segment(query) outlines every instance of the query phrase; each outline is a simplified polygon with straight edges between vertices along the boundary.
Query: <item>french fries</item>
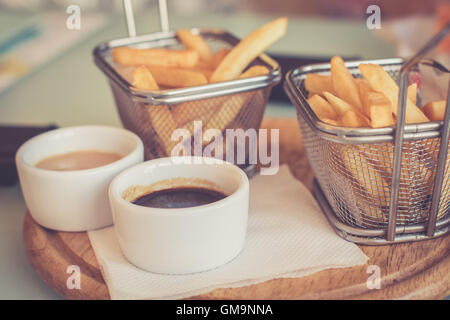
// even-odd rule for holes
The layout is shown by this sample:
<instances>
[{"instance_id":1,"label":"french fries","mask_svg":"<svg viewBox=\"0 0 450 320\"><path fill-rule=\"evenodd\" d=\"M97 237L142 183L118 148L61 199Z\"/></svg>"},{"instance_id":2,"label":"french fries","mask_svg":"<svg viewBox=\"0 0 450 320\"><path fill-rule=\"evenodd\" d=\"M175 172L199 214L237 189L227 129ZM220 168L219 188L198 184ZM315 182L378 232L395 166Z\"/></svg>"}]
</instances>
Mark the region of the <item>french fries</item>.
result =
<instances>
[{"instance_id":1,"label":"french fries","mask_svg":"<svg viewBox=\"0 0 450 320\"><path fill-rule=\"evenodd\" d=\"M358 81L356 83L361 101L362 105L362 110L361 110L364 115L370 117L370 113L369 104L367 100L367 97L370 92L373 92L368 82L366 81Z\"/></svg>"},{"instance_id":2,"label":"french fries","mask_svg":"<svg viewBox=\"0 0 450 320\"><path fill-rule=\"evenodd\" d=\"M310 97L315 94L321 94L325 91L329 92L335 95L338 95L334 91L331 76L311 73L306 76L304 84L305 88L308 92ZM370 88L370 86L367 80L360 78L354 78L353 80L358 88L359 84L364 84Z\"/></svg>"},{"instance_id":3,"label":"french fries","mask_svg":"<svg viewBox=\"0 0 450 320\"><path fill-rule=\"evenodd\" d=\"M308 74L305 79L305 88L311 95L318 94L322 94L322 92L329 92L335 94L330 76L315 74Z\"/></svg>"},{"instance_id":4,"label":"french fries","mask_svg":"<svg viewBox=\"0 0 450 320\"><path fill-rule=\"evenodd\" d=\"M365 127L369 125L369 121L360 111L349 104L345 101L332 94L328 92L322 92L330 104L335 110L340 124L345 127Z\"/></svg>"},{"instance_id":5,"label":"french fries","mask_svg":"<svg viewBox=\"0 0 450 320\"><path fill-rule=\"evenodd\" d=\"M126 66L138 66L142 65L159 66L171 68L191 68L195 66L199 60L199 56L197 52L189 49L183 50L172 50L161 48L157 48L139 49L127 47L117 47L112 50L112 55L114 62Z\"/></svg>"},{"instance_id":6,"label":"french fries","mask_svg":"<svg viewBox=\"0 0 450 320\"><path fill-rule=\"evenodd\" d=\"M331 63L331 76L308 74L303 82L308 94L308 104L321 121L335 126L359 128L366 127L378 128L393 126L396 120L399 89L396 83L381 66L369 64L360 64L359 68L364 78L353 78L340 57L333 57ZM345 173L346 179L350 179L354 201L351 205L355 205L368 216L379 222L387 223L390 201L390 184L392 179L394 151L393 143L378 143L371 145L338 144L334 162L343 165L336 170ZM401 165L399 197L398 201L400 211L413 206L421 217L420 208L429 202L429 196L433 189L433 167L425 163L424 159L430 159L429 151L439 149L437 144L428 145L422 141L404 141ZM443 120L446 106L446 101L432 101L421 109L417 105L417 83L412 83L407 87L406 123L419 123ZM433 152L433 158L437 161L437 152ZM449 192L444 194L444 199L449 199ZM423 208L424 218L427 213Z\"/></svg>"},{"instance_id":7,"label":"french fries","mask_svg":"<svg viewBox=\"0 0 450 320\"><path fill-rule=\"evenodd\" d=\"M169 108L165 105L148 105L147 108L153 128L160 139L165 150L166 156L170 156L172 152L173 148L178 142L178 141L175 142L171 140L172 133L177 127Z\"/></svg>"},{"instance_id":8,"label":"french fries","mask_svg":"<svg viewBox=\"0 0 450 320\"><path fill-rule=\"evenodd\" d=\"M251 67L243 73L241 75L239 78L241 79L253 77L261 76L269 73L270 71L267 67L260 65L256 65Z\"/></svg>"},{"instance_id":9,"label":"french fries","mask_svg":"<svg viewBox=\"0 0 450 320\"><path fill-rule=\"evenodd\" d=\"M362 84L363 84L369 87L370 89L370 85L369 83L366 79L360 78L354 78L355 83L357 86L357 87Z\"/></svg>"},{"instance_id":10,"label":"french fries","mask_svg":"<svg viewBox=\"0 0 450 320\"><path fill-rule=\"evenodd\" d=\"M157 83L163 86L174 88L178 88L195 86L204 85L208 83L207 79L204 74L194 71L183 69L164 68L162 67L149 66L148 68L152 74Z\"/></svg>"},{"instance_id":11,"label":"french fries","mask_svg":"<svg viewBox=\"0 0 450 320\"><path fill-rule=\"evenodd\" d=\"M333 106L339 116L342 116L345 112L354 110L352 106L343 100L341 99L329 92L323 92L323 94L331 105Z\"/></svg>"},{"instance_id":12,"label":"french fries","mask_svg":"<svg viewBox=\"0 0 450 320\"><path fill-rule=\"evenodd\" d=\"M248 65L252 61L257 57L272 44L279 39L285 34L287 28L288 18L283 17L268 23L257 29L237 44L225 57L213 73L210 79L211 82L218 82L236 79Z\"/></svg>"},{"instance_id":13,"label":"french fries","mask_svg":"<svg viewBox=\"0 0 450 320\"><path fill-rule=\"evenodd\" d=\"M226 56L226 55L232 50L227 48L223 48L219 50L218 50L215 54L213 58L213 65L214 69L217 68Z\"/></svg>"},{"instance_id":14,"label":"french fries","mask_svg":"<svg viewBox=\"0 0 450 320\"><path fill-rule=\"evenodd\" d=\"M208 122L222 104L228 97L224 96L214 98L214 100L207 103L196 103L196 101L191 101L179 103L173 106L171 111L174 119L178 126L183 126L188 123L197 120L201 120L204 124Z\"/></svg>"},{"instance_id":15,"label":"french fries","mask_svg":"<svg viewBox=\"0 0 450 320\"><path fill-rule=\"evenodd\" d=\"M174 144L171 140L171 133L176 129L176 125L169 108L165 105L153 106L146 106L152 125L161 141L167 156L170 156ZM159 90L159 87L148 68L143 66L137 68L132 72L133 84L136 88L144 90Z\"/></svg>"},{"instance_id":16,"label":"french fries","mask_svg":"<svg viewBox=\"0 0 450 320\"><path fill-rule=\"evenodd\" d=\"M442 101L436 101L430 102L423 107L422 110L428 118L432 121L440 121L444 120L445 111L446 105L446 101L444 100L440 100Z\"/></svg>"},{"instance_id":17,"label":"french fries","mask_svg":"<svg viewBox=\"0 0 450 320\"><path fill-rule=\"evenodd\" d=\"M383 93L391 102L392 113L397 116L398 106L398 100L399 88L395 82L381 66L373 64L360 64L359 68L364 77L368 80L373 90ZM406 114L405 119L406 123L419 123L428 122L429 120L421 110L407 97L406 106Z\"/></svg>"},{"instance_id":18,"label":"french fries","mask_svg":"<svg viewBox=\"0 0 450 320\"><path fill-rule=\"evenodd\" d=\"M207 123L203 131L210 129L217 129L222 132L225 128L225 124L229 124L233 121L240 111L256 93L250 91L228 97L224 102L218 109L214 115ZM256 68L257 66L252 67L241 75L240 78L245 78L252 74L256 73L265 72L265 70L260 68ZM212 139L206 142L205 145L209 143Z\"/></svg>"},{"instance_id":19,"label":"french fries","mask_svg":"<svg viewBox=\"0 0 450 320\"><path fill-rule=\"evenodd\" d=\"M286 32L287 24L287 18L279 18L257 29L233 48L225 48L213 53L207 42L199 35L187 30L178 30L176 34L178 39L185 49L177 50L158 48L151 48L143 49L127 47L117 47L112 50L113 61L124 67L136 67L131 73L133 86L141 90L155 91L176 88L180 88L205 85L214 82L262 76L267 74L272 70L262 65L249 65L256 57L260 56L267 47L281 37ZM263 99L262 93L258 91L250 91L237 94L209 98L195 102L189 101L168 106L164 105L146 106L153 129L161 140L161 144L166 154L171 156L171 150L180 142L171 140L171 133L176 129L181 128L186 129L194 135L194 121L202 121L204 131L213 128L222 131L233 123L240 126L239 121L233 122L243 107L247 105L249 100L254 98ZM270 58L263 55L262 60L271 66Z\"/></svg>"},{"instance_id":20,"label":"french fries","mask_svg":"<svg viewBox=\"0 0 450 320\"><path fill-rule=\"evenodd\" d=\"M336 126L340 126L339 125L338 121L331 119L323 118L320 120L328 124Z\"/></svg>"},{"instance_id":21,"label":"french fries","mask_svg":"<svg viewBox=\"0 0 450 320\"><path fill-rule=\"evenodd\" d=\"M159 87L157 83L150 72L147 67L143 66L140 66L132 71L132 76L133 80L132 82L133 86L139 89L152 91L157 90L159 90Z\"/></svg>"},{"instance_id":22,"label":"french fries","mask_svg":"<svg viewBox=\"0 0 450 320\"><path fill-rule=\"evenodd\" d=\"M381 66L370 64L360 64L359 68L364 78L354 78L346 67L341 57L336 56L331 59L331 75L307 74L304 83L305 88L308 92L308 101L313 110L320 119L336 120L325 113L317 114L324 110L316 105L321 102L315 95L323 96L335 110L338 115L338 121L341 125L355 127L369 125L374 128L386 127L394 125L397 113L398 95L399 90L397 84ZM432 103L422 110L416 106L417 98L417 84L413 83L407 87L406 123L420 123L429 121L423 110L439 120L439 115L432 112L442 112L443 107L437 102Z\"/></svg>"},{"instance_id":23,"label":"french fries","mask_svg":"<svg viewBox=\"0 0 450 320\"><path fill-rule=\"evenodd\" d=\"M213 72L214 71L208 68L196 66L196 67L188 69L178 69L181 70L185 70L190 71L195 73L199 73L203 75L207 81L207 79L209 79ZM203 80L202 81L203 83Z\"/></svg>"},{"instance_id":24,"label":"french fries","mask_svg":"<svg viewBox=\"0 0 450 320\"><path fill-rule=\"evenodd\" d=\"M362 111L362 106L355 80L346 67L342 58L338 56L336 56L331 59L331 78L334 91L343 100Z\"/></svg>"},{"instance_id":25,"label":"french fries","mask_svg":"<svg viewBox=\"0 0 450 320\"><path fill-rule=\"evenodd\" d=\"M363 152L359 146L349 145L342 144L339 149L341 153L341 158L347 170L357 182L357 186L363 189L370 195L378 199L380 204L383 206L389 206L390 196L390 190L388 184L380 173L372 167L372 166L367 160Z\"/></svg>"},{"instance_id":26,"label":"french fries","mask_svg":"<svg viewBox=\"0 0 450 320\"><path fill-rule=\"evenodd\" d=\"M355 110L346 110L342 115L340 119L340 122L342 126L347 127L356 127L354 128L361 127L365 127L369 124L367 119L360 113Z\"/></svg>"},{"instance_id":27,"label":"french fries","mask_svg":"<svg viewBox=\"0 0 450 320\"><path fill-rule=\"evenodd\" d=\"M200 59L206 61L212 60L214 56L210 48L204 39L199 35L194 34L189 30L184 29L176 31L177 36L186 48L195 50L199 55Z\"/></svg>"},{"instance_id":28,"label":"french fries","mask_svg":"<svg viewBox=\"0 0 450 320\"><path fill-rule=\"evenodd\" d=\"M416 83L412 83L412 84L408 86L407 91L407 95L408 99L410 99L413 104L417 104L417 85Z\"/></svg>"},{"instance_id":29,"label":"french fries","mask_svg":"<svg viewBox=\"0 0 450 320\"><path fill-rule=\"evenodd\" d=\"M334 121L338 119L338 114L328 101L316 94L315 94L310 98L309 97L308 102L315 113L319 119L322 119L322 121L329 123L329 119ZM323 120L326 119L328 120L328 122Z\"/></svg>"},{"instance_id":30,"label":"french fries","mask_svg":"<svg viewBox=\"0 0 450 320\"><path fill-rule=\"evenodd\" d=\"M394 121L392 113L391 104L389 100L386 96L381 93L373 91L364 91L367 90L363 88L361 93L361 88L365 85L361 85L360 89L363 107L364 112L369 118L371 127L376 128L385 127L393 125Z\"/></svg>"},{"instance_id":31,"label":"french fries","mask_svg":"<svg viewBox=\"0 0 450 320\"><path fill-rule=\"evenodd\" d=\"M225 129L226 125L232 122L238 114L241 109L245 106L255 93L251 92L245 92L240 94L234 95L225 100L225 101L219 108L212 118L208 121L206 125L203 129L205 131L209 129L217 129L222 132ZM205 144L207 144L211 141L206 141Z\"/></svg>"}]
</instances>

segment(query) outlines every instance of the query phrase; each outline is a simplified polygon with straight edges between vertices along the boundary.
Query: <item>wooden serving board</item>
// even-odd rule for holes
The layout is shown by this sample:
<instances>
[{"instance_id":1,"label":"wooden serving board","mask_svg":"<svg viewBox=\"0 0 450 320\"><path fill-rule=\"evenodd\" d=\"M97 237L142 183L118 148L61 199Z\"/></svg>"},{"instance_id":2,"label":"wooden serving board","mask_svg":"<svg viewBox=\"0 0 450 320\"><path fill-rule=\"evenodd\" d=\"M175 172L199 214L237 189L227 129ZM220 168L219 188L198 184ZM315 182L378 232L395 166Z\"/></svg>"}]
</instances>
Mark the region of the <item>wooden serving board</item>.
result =
<instances>
[{"instance_id":1,"label":"wooden serving board","mask_svg":"<svg viewBox=\"0 0 450 320\"><path fill-rule=\"evenodd\" d=\"M193 299L397 299L441 299L450 294L450 235L433 240L384 246L359 246L370 259L366 265L357 267L325 270L302 278L287 278L275 279L258 284L237 288L217 289L208 293L193 297ZM86 233L72 233L51 231L40 226L27 213L23 227L23 240L29 260L41 278L62 296L69 299L109 299L110 297L98 263ZM280 128L280 159L282 163L287 163L295 177L303 182L311 190L313 175L303 150L300 133L295 119L266 119L263 123L263 128ZM68 277L67 270L68 265L79 265L81 272L81 289L67 289L66 282ZM369 265L378 265L381 271L381 289L368 289L366 283L369 276L367 269Z\"/></svg>"}]
</instances>

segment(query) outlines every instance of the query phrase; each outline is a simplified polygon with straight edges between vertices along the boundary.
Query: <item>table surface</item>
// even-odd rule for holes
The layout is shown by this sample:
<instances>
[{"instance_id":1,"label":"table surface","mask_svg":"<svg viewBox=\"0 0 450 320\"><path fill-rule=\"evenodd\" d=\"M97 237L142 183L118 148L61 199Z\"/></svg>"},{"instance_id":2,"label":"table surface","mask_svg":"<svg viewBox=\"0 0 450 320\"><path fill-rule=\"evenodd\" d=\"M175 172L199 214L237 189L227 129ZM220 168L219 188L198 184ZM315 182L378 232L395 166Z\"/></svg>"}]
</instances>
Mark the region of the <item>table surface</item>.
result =
<instances>
[{"instance_id":1,"label":"table surface","mask_svg":"<svg viewBox=\"0 0 450 320\"><path fill-rule=\"evenodd\" d=\"M104 27L79 43L73 48L26 78L12 88L0 95L0 124L18 124L45 125L52 123L62 126L89 124L100 124L121 126L109 87L102 74L93 63L91 52L94 46L103 41L126 36L123 18L111 15ZM328 56L333 55L360 56L364 58L384 58L394 56L395 51L392 46L375 37L367 28L364 21L328 20L296 17L290 19L288 34L271 48L271 52L287 54ZM18 183L11 187L0 187L0 262L0 299L61 299L37 275L27 260L22 243L22 225L26 209ZM171 17L172 27L210 27L226 29L239 36L244 36L259 25L272 18L245 13L219 16L214 14L200 17ZM137 16L137 28L146 32L158 30L158 20L153 10L146 10ZM293 117L296 113L291 105L280 103L269 103L265 116Z\"/></svg>"},{"instance_id":2,"label":"table surface","mask_svg":"<svg viewBox=\"0 0 450 320\"><path fill-rule=\"evenodd\" d=\"M418 242L400 243L387 246L359 246L369 259L365 264L355 267L326 269L300 278L278 278L247 286L235 288L220 288L191 297L189 299L359 299L440 299L450 291L450 257L448 253L450 246L450 235L436 239ZM31 264L42 279L64 297L68 299L110 299L108 289L103 279L101 270L86 232L57 232L39 226L28 214L24 220L23 233L24 246ZM279 162L288 166L292 175L304 184L307 189L312 190L314 176L307 159L296 118L265 118L261 126L268 129L279 128ZM67 270L72 264L80 267L80 290L67 289ZM376 265L382 275L379 290L373 290L367 287L368 267Z\"/></svg>"}]
</instances>

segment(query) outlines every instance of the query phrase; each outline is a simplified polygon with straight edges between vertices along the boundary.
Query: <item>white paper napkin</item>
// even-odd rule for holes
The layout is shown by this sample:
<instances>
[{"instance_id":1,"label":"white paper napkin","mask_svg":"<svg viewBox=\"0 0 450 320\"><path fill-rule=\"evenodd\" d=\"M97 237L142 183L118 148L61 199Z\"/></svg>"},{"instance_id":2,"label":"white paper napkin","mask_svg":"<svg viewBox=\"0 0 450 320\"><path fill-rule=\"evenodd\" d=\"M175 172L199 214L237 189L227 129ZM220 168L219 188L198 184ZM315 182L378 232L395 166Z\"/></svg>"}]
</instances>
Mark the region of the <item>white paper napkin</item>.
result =
<instances>
[{"instance_id":1,"label":"white paper napkin","mask_svg":"<svg viewBox=\"0 0 450 320\"><path fill-rule=\"evenodd\" d=\"M168 299L183 298L208 292L214 289L245 286L275 278L290 277L300 277L326 269L348 267L364 264L369 259L357 246L338 237L329 225L319 208L315 200L305 186L291 175L287 166L282 166L277 174L272 176L256 176L250 180L250 204L248 230L244 249L233 261L216 269L200 273L187 275L161 275L144 271L129 263L123 255L116 238L113 227L89 232L89 237L100 265L112 299Z\"/></svg>"}]
</instances>

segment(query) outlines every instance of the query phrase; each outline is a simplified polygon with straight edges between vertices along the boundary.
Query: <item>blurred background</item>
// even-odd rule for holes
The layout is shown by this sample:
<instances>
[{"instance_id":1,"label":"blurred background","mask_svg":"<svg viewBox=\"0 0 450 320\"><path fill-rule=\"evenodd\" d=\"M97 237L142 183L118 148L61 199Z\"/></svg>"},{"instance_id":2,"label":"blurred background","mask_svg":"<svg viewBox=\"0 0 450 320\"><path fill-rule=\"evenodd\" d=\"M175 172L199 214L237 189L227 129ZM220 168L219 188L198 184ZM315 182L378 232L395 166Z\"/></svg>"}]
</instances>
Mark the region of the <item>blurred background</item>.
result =
<instances>
[{"instance_id":1,"label":"blurred background","mask_svg":"<svg viewBox=\"0 0 450 320\"><path fill-rule=\"evenodd\" d=\"M242 37L259 25L276 16L287 15L291 18L288 35L271 49L272 53L281 53L295 56L324 57L337 54L352 58L370 58L400 56L406 57L414 53L431 35L448 21L450 14L450 1L438 0L399 0L393 1L381 0L244 0L167 0L171 28L184 27L208 27L226 29ZM76 61L88 69L94 66L90 63L89 52L97 42L126 36L126 28L123 16L123 7L122 0L0 0L0 95L28 75L49 63L83 43L90 43L91 47L85 47L84 61ZM159 31L158 0L132 0L136 16L138 34ZM380 9L380 27L370 30L366 25L371 13L366 11L370 5L377 5ZM69 20L72 14L78 14L80 26L68 26ZM90 38L96 38L95 42L86 42ZM70 72L70 67L66 65L66 71ZM450 46L447 41L447 53Z\"/></svg>"}]
</instances>

